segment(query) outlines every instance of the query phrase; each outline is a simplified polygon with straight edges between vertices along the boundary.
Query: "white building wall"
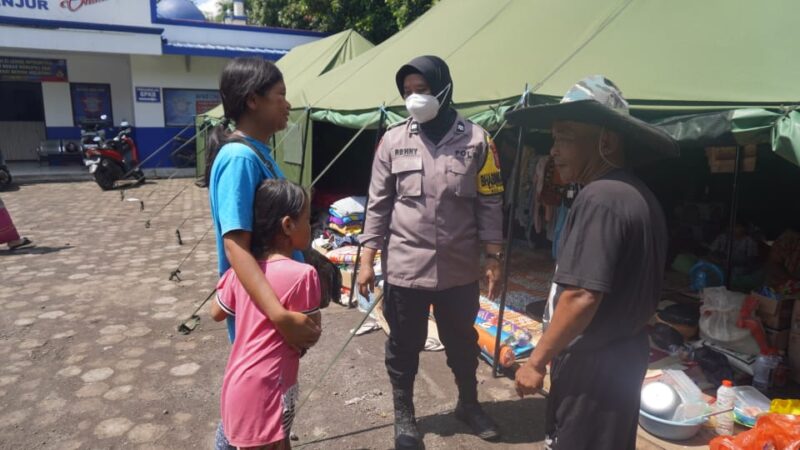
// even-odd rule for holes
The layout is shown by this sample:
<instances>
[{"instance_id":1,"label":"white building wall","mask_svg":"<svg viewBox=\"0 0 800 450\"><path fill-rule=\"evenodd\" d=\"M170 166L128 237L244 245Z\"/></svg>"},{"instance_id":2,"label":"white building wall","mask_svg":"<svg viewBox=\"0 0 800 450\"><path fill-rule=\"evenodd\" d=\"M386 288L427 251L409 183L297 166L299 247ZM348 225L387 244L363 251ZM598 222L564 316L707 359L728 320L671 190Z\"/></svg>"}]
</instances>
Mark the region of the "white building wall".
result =
<instances>
[{"instance_id":1,"label":"white building wall","mask_svg":"<svg viewBox=\"0 0 800 450\"><path fill-rule=\"evenodd\" d=\"M131 96L135 96L135 87L149 87L191 89L218 89L219 83L219 77L225 65L230 60L223 58L201 57L194 56L188 57L176 55L148 56L133 55L130 57L132 78ZM135 103L135 126L140 127L164 127L164 97L162 92L161 103Z\"/></svg>"},{"instance_id":2,"label":"white building wall","mask_svg":"<svg viewBox=\"0 0 800 450\"><path fill-rule=\"evenodd\" d=\"M38 0L36 7L31 7L30 3L35 3L30 0L22 7L18 6L19 0L12 2L18 5L0 5L0 16L5 16L28 19L49 20L121 25L130 26L151 26L150 0L95 0L91 1L71 0Z\"/></svg>"},{"instance_id":3,"label":"white building wall","mask_svg":"<svg viewBox=\"0 0 800 450\"><path fill-rule=\"evenodd\" d=\"M101 31L66 29L36 29L8 26L0 26L0 45L11 48L42 50L43 49L51 50L93 52L102 53L121 53L157 55L161 53L161 37L156 34L141 34Z\"/></svg>"},{"instance_id":4,"label":"white building wall","mask_svg":"<svg viewBox=\"0 0 800 450\"><path fill-rule=\"evenodd\" d=\"M67 70L69 81L75 83L102 83L111 85L112 111L115 126L125 119L130 121L134 117L133 100L131 90L131 73L129 55L70 53L56 52L23 51L0 48L0 56L63 59L67 59ZM69 83L53 82L42 82L46 127L74 127Z\"/></svg>"}]
</instances>

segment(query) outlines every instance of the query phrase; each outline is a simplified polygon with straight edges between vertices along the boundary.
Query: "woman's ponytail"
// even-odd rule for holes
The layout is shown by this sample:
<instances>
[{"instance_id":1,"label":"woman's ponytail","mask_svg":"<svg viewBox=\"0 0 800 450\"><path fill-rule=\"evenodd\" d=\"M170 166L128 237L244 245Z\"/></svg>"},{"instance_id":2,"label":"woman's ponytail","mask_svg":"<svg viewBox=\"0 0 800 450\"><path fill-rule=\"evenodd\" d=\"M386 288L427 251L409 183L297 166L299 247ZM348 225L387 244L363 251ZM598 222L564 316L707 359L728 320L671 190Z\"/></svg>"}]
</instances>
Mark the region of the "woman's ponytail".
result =
<instances>
[{"instance_id":1,"label":"woman's ponytail","mask_svg":"<svg viewBox=\"0 0 800 450\"><path fill-rule=\"evenodd\" d=\"M220 150L227 142L230 137L231 133L229 129L230 121L228 118L224 118L221 122L212 128L206 140L206 151L204 181L206 186L209 186L211 170L215 159Z\"/></svg>"}]
</instances>

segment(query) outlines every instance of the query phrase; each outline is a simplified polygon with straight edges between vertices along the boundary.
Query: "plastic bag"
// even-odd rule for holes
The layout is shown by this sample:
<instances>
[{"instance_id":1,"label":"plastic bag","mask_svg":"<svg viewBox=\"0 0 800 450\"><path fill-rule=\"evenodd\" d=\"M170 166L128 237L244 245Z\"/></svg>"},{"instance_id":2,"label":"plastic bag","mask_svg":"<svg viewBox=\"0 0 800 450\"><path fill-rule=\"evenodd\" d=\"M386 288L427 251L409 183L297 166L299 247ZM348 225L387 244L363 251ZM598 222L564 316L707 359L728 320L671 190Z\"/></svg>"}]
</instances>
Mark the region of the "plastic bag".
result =
<instances>
[{"instance_id":1,"label":"plastic bag","mask_svg":"<svg viewBox=\"0 0 800 450\"><path fill-rule=\"evenodd\" d=\"M754 428L734 436L718 436L710 442L710 450L761 450L765 449L786 450L795 450L800 449L800 417L796 416L775 414L767 414L758 419Z\"/></svg>"},{"instance_id":2,"label":"plastic bag","mask_svg":"<svg viewBox=\"0 0 800 450\"><path fill-rule=\"evenodd\" d=\"M732 380L734 376L733 370L726 356L707 347L702 347L693 351L691 359L697 362L700 366L704 375L709 383L714 386L721 386L723 380Z\"/></svg>"},{"instance_id":3,"label":"plastic bag","mask_svg":"<svg viewBox=\"0 0 800 450\"><path fill-rule=\"evenodd\" d=\"M759 346L748 329L738 327L737 324L742 306L746 298L745 294L728 291L723 287L716 287L703 289L703 304L700 311L701 315L699 321L700 334L701 338L709 340L731 350L742 353L754 355L759 353Z\"/></svg>"}]
</instances>

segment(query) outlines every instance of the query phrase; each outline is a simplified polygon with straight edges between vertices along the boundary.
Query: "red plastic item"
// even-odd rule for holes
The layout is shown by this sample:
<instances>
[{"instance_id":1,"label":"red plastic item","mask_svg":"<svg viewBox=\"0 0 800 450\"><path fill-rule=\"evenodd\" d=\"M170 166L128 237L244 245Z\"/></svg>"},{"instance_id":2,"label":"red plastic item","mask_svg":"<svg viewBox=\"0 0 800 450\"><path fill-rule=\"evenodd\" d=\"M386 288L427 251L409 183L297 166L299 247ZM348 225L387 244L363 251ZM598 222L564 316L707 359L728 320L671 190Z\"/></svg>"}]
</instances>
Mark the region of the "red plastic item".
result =
<instances>
[{"instance_id":1,"label":"red plastic item","mask_svg":"<svg viewBox=\"0 0 800 450\"><path fill-rule=\"evenodd\" d=\"M800 449L800 416L773 414L767 414L758 419L754 428L734 436L720 436L713 439L710 443L710 450L761 450L765 449L784 450L795 450Z\"/></svg>"},{"instance_id":2,"label":"red plastic item","mask_svg":"<svg viewBox=\"0 0 800 450\"><path fill-rule=\"evenodd\" d=\"M736 325L740 328L748 329L760 347L760 353L764 355L773 355L778 353L775 348L769 346L768 341L761 322L755 316L755 312L759 305L759 299L748 295L741 309L739 318Z\"/></svg>"}]
</instances>

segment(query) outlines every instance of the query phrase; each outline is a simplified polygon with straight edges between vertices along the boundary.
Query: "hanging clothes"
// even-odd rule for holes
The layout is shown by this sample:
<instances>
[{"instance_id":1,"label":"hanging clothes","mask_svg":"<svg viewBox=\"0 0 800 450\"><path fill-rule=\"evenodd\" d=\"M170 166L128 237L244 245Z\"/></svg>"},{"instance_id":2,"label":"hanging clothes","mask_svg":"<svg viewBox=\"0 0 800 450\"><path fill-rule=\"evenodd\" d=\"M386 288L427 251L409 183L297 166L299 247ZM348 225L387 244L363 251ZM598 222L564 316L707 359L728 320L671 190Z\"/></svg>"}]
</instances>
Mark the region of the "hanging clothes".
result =
<instances>
[{"instance_id":1,"label":"hanging clothes","mask_svg":"<svg viewBox=\"0 0 800 450\"><path fill-rule=\"evenodd\" d=\"M541 234L544 229L544 205L540 200L542 192L544 188L545 171L549 157L542 157L537 162L535 171L536 175L535 194L532 200L533 222L534 228L537 234Z\"/></svg>"}]
</instances>

